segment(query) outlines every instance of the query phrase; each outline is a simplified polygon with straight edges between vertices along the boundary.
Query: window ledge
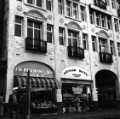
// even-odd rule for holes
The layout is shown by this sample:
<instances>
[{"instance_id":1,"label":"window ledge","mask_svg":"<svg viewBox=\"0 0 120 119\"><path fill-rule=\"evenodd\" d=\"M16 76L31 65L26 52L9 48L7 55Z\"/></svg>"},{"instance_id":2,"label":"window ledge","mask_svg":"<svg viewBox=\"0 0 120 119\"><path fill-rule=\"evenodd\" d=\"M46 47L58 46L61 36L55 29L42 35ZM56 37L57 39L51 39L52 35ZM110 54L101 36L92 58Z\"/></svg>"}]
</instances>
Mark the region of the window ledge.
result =
<instances>
[{"instance_id":1,"label":"window ledge","mask_svg":"<svg viewBox=\"0 0 120 119\"><path fill-rule=\"evenodd\" d=\"M65 18L67 18L71 19L75 21L82 22L82 20L76 19L69 16L65 16Z\"/></svg>"}]
</instances>

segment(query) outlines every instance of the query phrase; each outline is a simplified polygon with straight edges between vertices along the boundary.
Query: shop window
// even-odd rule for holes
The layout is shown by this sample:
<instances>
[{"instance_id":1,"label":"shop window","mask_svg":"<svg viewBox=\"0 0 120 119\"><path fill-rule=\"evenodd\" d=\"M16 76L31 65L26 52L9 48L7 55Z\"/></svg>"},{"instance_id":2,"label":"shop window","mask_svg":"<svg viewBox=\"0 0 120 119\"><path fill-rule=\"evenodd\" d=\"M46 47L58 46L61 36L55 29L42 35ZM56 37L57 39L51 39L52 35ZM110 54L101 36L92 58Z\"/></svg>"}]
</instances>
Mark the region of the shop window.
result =
<instances>
[{"instance_id":1,"label":"shop window","mask_svg":"<svg viewBox=\"0 0 120 119\"><path fill-rule=\"evenodd\" d=\"M117 44L118 56L120 56L120 43L118 42Z\"/></svg>"},{"instance_id":2,"label":"shop window","mask_svg":"<svg viewBox=\"0 0 120 119\"><path fill-rule=\"evenodd\" d=\"M68 30L68 45L70 46L74 46L75 47L79 46L79 32L70 30Z\"/></svg>"},{"instance_id":3,"label":"shop window","mask_svg":"<svg viewBox=\"0 0 120 119\"><path fill-rule=\"evenodd\" d=\"M108 53L108 48L107 39L105 39L100 37L99 40L99 48L100 52Z\"/></svg>"},{"instance_id":4,"label":"shop window","mask_svg":"<svg viewBox=\"0 0 120 119\"><path fill-rule=\"evenodd\" d=\"M82 21L86 21L86 8L84 6L80 6L81 15L81 19Z\"/></svg>"},{"instance_id":5,"label":"shop window","mask_svg":"<svg viewBox=\"0 0 120 119\"><path fill-rule=\"evenodd\" d=\"M47 41L48 43L52 43L53 41L53 26L49 24L47 24Z\"/></svg>"},{"instance_id":6,"label":"shop window","mask_svg":"<svg viewBox=\"0 0 120 119\"><path fill-rule=\"evenodd\" d=\"M64 28L59 27L59 43L60 45L64 45L65 43L65 32Z\"/></svg>"},{"instance_id":7,"label":"shop window","mask_svg":"<svg viewBox=\"0 0 120 119\"><path fill-rule=\"evenodd\" d=\"M97 51L97 41L96 36L91 36L92 40L92 47L93 51Z\"/></svg>"},{"instance_id":8,"label":"shop window","mask_svg":"<svg viewBox=\"0 0 120 119\"><path fill-rule=\"evenodd\" d=\"M46 0L46 6L47 10L52 11L53 7L52 9L53 5L53 0Z\"/></svg>"},{"instance_id":9,"label":"shop window","mask_svg":"<svg viewBox=\"0 0 120 119\"><path fill-rule=\"evenodd\" d=\"M62 15L63 13L64 15L64 1L62 0L58 0L58 13Z\"/></svg>"},{"instance_id":10,"label":"shop window","mask_svg":"<svg viewBox=\"0 0 120 119\"><path fill-rule=\"evenodd\" d=\"M15 36L21 37L22 35L22 31L23 19L21 16L15 16Z\"/></svg>"},{"instance_id":11,"label":"shop window","mask_svg":"<svg viewBox=\"0 0 120 119\"><path fill-rule=\"evenodd\" d=\"M118 19L114 18L114 23L115 31L118 32L119 32L119 30Z\"/></svg>"},{"instance_id":12,"label":"shop window","mask_svg":"<svg viewBox=\"0 0 120 119\"><path fill-rule=\"evenodd\" d=\"M82 38L83 44L83 48L87 50L89 49L88 42L88 35L84 33L83 32Z\"/></svg>"},{"instance_id":13,"label":"shop window","mask_svg":"<svg viewBox=\"0 0 120 119\"><path fill-rule=\"evenodd\" d=\"M114 41L110 40L110 44L111 54L115 55L115 48Z\"/></svg>"}]
</instances>

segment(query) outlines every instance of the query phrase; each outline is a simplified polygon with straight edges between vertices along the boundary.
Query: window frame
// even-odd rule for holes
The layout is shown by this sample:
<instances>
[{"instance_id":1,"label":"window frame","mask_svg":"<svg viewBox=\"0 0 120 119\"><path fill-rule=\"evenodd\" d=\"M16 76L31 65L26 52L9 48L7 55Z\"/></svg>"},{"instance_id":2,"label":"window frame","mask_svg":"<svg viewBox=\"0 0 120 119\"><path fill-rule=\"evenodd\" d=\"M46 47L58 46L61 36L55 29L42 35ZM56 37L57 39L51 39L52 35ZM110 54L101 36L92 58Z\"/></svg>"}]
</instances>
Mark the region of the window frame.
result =
<instances>
[{"instance_id":1,"label":"window frame","mask_svg":"<svg viewBox=\"0 0 120 119\"><path fill-rule=\"evenodd\" d=\"M59 27L59 44L61 45L65 45L65 28L61 27ZM62 33L60 33L60 28L62 31ZM62 40L63 41L60 40L61 38Z\"/></svg>"},{"instance_id":2,"label":"window frame","mask_svg":"<svg viewBox=\"0 0 120 119\"><path fill-rule=\"evenodd\" d=\"M115 44L113 40L110 40L110 50L112 55L113 55L117 54L115 52Z\"/></svg>"},{"instance_id":3,"label":"window frame","mask_svg":"<svg viewBox=\"0 0 120 119\"><path fill-rule=\"evenodd\" d=\"M118 19L116 18L114 18L114 24L115 32L119 32L119 26Z\"/></svg>"},{"instance_id":4,"label":"window frame","mask_svg":"<svg viewBox=\"0 0 120 119\"><path fill-rule=\"evenodd\" d=\"M58 0L58 14L63 15L64 13L64 1L62 0ZM60 3L60 1L61 1L61 2Z\"/></svg>"},{"instance_id":5,"label":"window frame","mask_svg":"<svg viewBox=\"0 0 120 119\"><path fill-rule=\"evenodd\" d=\"M86 7L82 5L80 5L80 16L82 21L86 21L87 20L86 15Z\"/></svg>"},{"instance_id":6,"label":"window frame","mask_svg":"<svg viewBox=\"0 0 120 119\"><path fill-rule=\"evenodd\" d=\"M15 21L14 26L15 32L14 30L14 35L18 37L22 37L23 33L22 31L23 27L23 17L21 16L15 15ZM15 29L18 29L18 27L21 29L17 30ZM21 19L16 19L16 18L20 18ZM20 33L21 34L18 33L19 31ZM18 20L18 21L17 22L17 20ZM17 31L18 31L18 32L17 33Z\"/></svg>"},{"instance_id":7,"label":"window frame","mask_svg":"<svg viewBox=\"0 0 120 119\"><path fill-rule=\"evenodd\" d=\"M86 33L82 33L82 37L83 47L85 50L89 50L88 38L88 34Z\"/></svg>"},{"instance_id":8,"label":"window frame","mask_svg":"<svg viewBox=\"0 0 120 119\"><path fill-rule=\"evenodd\" d=\"M97 37L93 35L91 36L92 42L92 49L95 53L96 52L98 51L97 46Z\"/></svg>"},{"instance_id":9,"label":"window frame","mask_svg":"<svg viewBox=\"0 0 120 119\"><path fill-rule=\"evenodd\" d=\"M46 0L46 8L48 11L52 11L53 9L53 0ZM49 2L50 2L50 3L49 4ZM49 10L49 8L50 8L50 9Z\"/></svg>"},{"instance_id":10,"label":"window frame","mask_svg":"<svg viewBox=\"0 0 120 119\"><path fill-rule=\"evenodd\" d=\"M49 43L53 43L53 38L54 32L53 25L51 24L47 24L47 42ZM51 40L49 40L48 35L51 35ZM48 25L50 28L50 30L48 30Z\"/></svg>"}]
</instances>

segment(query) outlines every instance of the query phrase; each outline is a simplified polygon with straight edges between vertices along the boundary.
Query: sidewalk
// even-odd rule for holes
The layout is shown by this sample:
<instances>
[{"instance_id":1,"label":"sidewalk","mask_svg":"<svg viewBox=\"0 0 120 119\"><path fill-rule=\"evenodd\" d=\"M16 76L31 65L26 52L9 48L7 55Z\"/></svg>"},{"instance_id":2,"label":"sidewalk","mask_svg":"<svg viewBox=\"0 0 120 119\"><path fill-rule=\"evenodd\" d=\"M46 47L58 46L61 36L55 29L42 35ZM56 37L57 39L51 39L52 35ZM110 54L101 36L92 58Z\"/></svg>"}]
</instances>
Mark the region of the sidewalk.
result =
<instances>
[{"instance_id":1,"label":"sidewalk","mask_svg":"<svg viewBox=\"0 0 120 119\"><path fill-rule=\"evenodd\" d=\"M117 110L113 109L111 110L100 110L92 112L78 113L68 113L57 115L50 115L52 114L45 115L35 114L31 116L31 119L120 119L120 110ZM11 119L8 117L0 117L0 119ZM23 119L19 117L18 119Z\"/></svg>"}]
</instances>

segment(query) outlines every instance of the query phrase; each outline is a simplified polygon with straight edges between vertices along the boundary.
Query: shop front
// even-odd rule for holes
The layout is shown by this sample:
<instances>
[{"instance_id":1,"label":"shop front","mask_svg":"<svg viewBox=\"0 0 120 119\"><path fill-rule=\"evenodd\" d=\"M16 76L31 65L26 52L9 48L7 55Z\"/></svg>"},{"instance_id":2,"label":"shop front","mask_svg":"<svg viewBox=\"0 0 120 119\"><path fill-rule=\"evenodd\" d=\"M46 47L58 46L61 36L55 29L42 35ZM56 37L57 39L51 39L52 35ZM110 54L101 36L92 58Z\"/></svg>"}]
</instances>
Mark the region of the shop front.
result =
<instances>
[{"instance_id":1,"label":"shop front","mask_svg":"<svg viewBox=\"0 0 120 119\"><path fill-rule=\"evenodd\" d=\"M56 94L57 84L57 80L56 82L54 71L47 65L42 63L30 61L26 62L24 62L19 64L15 67L14 74L14 80L13 87L13 91L16 92L17 100L20 103L18 104L23 104L23 106L25 106L28 100L27 98L27 94L28 78L30 81L30 90L31 94L30 101L31 112L34 113L56 113L57 111ZM28 70L30 71L30 74L29 79L27 75Z\"/></svg>"},{"instance_id":2,"label":"shop front","mask_svg":"<svg viewBox=\"0 0 120 119\"><path fill-rule=\"evenodd\" d=\"M62 77L62 91L63 107L63 111L66 112L79 112L89 110L90 106L90 102L92 99L92 81L88 72L78 67L68 67L70 68L66 68L63 72Z\"/></svg>"}]
</instances>

